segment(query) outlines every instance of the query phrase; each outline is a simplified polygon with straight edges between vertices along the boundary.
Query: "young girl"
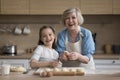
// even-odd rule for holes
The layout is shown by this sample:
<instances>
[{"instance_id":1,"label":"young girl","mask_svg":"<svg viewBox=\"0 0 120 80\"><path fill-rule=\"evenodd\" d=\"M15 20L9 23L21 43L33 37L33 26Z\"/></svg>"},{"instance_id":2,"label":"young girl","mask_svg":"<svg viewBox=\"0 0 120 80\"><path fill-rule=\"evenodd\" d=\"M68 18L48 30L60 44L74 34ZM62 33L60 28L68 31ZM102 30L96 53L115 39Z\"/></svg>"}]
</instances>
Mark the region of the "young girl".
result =
<instances>
[{"instance_id":1,"label":"young girl","mask_svg":"<svg viewBox=\"0 0 120 80\"><path fill-rule=\"evenodd\" d=\"M30 64L32 68L47 67L57 67L59 63L58 60L59 55L57 51L55 51L56 46L55 42L56 42L55 30L50 26L42 26L44 27L40 28L39 35L39 40L37 48L35 50L30 62Z\"/></svg>"}]
</instances>

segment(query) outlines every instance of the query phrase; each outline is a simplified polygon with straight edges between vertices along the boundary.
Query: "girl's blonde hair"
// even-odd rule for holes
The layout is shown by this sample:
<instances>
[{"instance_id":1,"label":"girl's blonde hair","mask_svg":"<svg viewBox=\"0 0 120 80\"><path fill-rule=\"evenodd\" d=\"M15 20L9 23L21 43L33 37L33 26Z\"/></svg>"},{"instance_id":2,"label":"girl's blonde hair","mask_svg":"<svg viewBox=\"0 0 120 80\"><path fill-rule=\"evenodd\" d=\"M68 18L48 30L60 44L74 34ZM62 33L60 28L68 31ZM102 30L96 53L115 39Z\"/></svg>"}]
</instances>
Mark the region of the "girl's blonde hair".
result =
<instances>
[{"instance_id":1,"label":"girl's blonde hair","mask_svg":"<svg viewBox=\"0 0 120 80\"><path fill-rule=\"evenodd\" d=\"M65 20L67 16L71 13L75 12L78 20L78 24L80 25L83 24L84 20L84 19L81 12L79 8L70 8L66 9L63 13L62 18L62 23L65 27Z\"/></svg>"}]
</instances>

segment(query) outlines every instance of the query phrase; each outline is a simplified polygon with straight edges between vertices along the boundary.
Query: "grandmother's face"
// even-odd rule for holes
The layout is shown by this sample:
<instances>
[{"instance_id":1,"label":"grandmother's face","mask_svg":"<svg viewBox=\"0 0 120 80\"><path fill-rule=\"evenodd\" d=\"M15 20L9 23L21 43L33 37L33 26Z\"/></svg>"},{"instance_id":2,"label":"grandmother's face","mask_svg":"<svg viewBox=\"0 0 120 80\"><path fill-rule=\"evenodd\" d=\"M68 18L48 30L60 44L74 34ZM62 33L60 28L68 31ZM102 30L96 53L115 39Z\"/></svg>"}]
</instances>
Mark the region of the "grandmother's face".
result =
<instances>
[{"instance_id":1,"label":"grandmother's face","mask_svg":"<svg viewBox=\"0 0 120 80\"><path fill-rule=\"evenodd\" d=\"M77 16L75 12L69 14L68 15L65 19L65 25L69 30L73 30L78 28L78 20Z\"/></svg>"}]
</instances>

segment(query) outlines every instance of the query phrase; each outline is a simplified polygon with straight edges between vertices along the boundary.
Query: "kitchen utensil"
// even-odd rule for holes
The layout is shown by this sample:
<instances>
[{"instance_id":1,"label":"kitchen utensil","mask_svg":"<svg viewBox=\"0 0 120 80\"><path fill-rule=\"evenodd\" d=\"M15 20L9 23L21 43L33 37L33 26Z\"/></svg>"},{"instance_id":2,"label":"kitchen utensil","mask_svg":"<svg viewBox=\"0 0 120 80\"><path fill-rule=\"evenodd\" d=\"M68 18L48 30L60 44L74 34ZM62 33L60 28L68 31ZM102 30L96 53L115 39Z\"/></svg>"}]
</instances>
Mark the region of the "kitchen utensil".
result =
<instances>
[{"instance_id":1,"label":"kitchen utensil","mask_svg":"<svg viewBox=\"0 0 120 80\"><path fill-rule=\"evenodd\" d=\"M96 43L96 39L97 33L93 33L92 36L95 43Z\"/></svg>"},{"instance_id":2,"label":"kitchen utensil","mask_svg":"<svg viewBox=\"0 0 120 80\"><path fill-rule=\"evenodd\" d=\"M62 62L62 67L79 67L81 63L80 61L76 60L70 60Z\"/></svg>"},{"instance_id":3,"label":"kitchen utensil","mask_svg":"<svg viewBox=\"0 0 120 80\"><path fill-rule=\"evenodd\" d=\"M112 45L110 44L105 44L103 48L105 53L108 54L112 53Z\"/></svg>"},{"instance_id":4,"label":"kitchen utensil","mask_svg":"<svg viewBox=\"0 0 120 80\"><path fill-rule=\"evenodd\" d=\"M18 35L22 34L22 32L21 28L17 26L15 29L14 33Z\"/></svg>"},{"instance_id":5,"label":"kitchen utensil","mask_svg":"<svg viewBox=\"0 0 120 80\"><path fill-rule=\"evenodd\" d=\"M113 53L118 54L120 54L120 45L113 45L112 48Z\"/></svg>"},{"instance_id":6,"label":"kitchen utensil","mask_svg":"<svg viewBox=\"0 0 120 80\"><path fill-rule=\"evenodd\" d=\"M25 28L24 26L23 33L24 34L30 34L31 32L30 28L27 26Z\"/></svg>"},{"instance_id":7,"label":"kitchen utensil","mask_svg":"<svg viewBox=\"0 0 120 80\"><path fill-rule=\"evenodd\" d=\"M76 67L63 67L61 68L47 68L47 70L50 69L48 70L50 71L46 71L46 68L41 68L37 69L34 73L34 75L40 75L40 73L45 72L52 72L53 76L76 76L74 75L78 76L81 76L85 74L85 72L84 68ZM58 71L54 69L59 69L59 71Z\"/></svg>"},{"instance_id":8,"label":"kitchen utensil","mask_svg":"<svg viewBox=\"0 0 120 80\"><path fill-rule=\"evenodd\" d=\"M17 55L17 46L15 45L7 45L3 46L2 50L2 54L5 55Z\"/></svg>"}]
</instances>

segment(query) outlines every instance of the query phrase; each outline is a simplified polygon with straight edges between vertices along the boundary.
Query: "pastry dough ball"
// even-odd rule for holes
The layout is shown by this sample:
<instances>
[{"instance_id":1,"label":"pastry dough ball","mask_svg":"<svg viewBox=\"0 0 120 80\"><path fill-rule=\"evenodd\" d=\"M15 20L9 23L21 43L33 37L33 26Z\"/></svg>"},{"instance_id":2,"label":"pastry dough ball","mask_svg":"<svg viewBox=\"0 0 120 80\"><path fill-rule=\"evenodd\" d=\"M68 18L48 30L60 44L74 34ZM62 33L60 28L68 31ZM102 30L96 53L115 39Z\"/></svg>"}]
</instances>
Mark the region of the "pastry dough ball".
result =
<instances>
[{"instance_id":1,"label":"pastry dough ball","mask_svg":"<svg viewBox=\"0 0 120 80\"><path fill-rule=\"evenodd\" d=\"M70 72L76 72L76 69L74 68L69 69Z\"/></svg>"},{"instance_id":2,"label":"pastry dough ball","mask_svg":"<svg viewBox=\"0 0 120 80\"><path fill-rule=\"evenodd\" d=\"M65 72L69 72L69 69L67 68L62 68L61 72L62 71Z\"/></svg>"},{"instance_id":3,"label":"pastry dough ball","mask_svg":"<svg viewBox=\"0 0 120 80\"><path fill-rule=\"evenodd\" d=\"M49 68L46 68L43 70L48 72L52 70Z\"/></svg>"},{"instance_id":4,"label":"pastry dough ball","mask_svg":"<svg viewBox=\"0 0 120 80\"><path fill-rule=\"evenodd\" d=\"M10 71L15 72L25 72L26 70L27 69L21 66L18 66L14 67L16 66L11 66L10 69Z\"/></svg>"},{"instance_id":5,"label":"pastry dough ball","mask_svg":"<svg viewBox=\"0 0 120 80\"><path fill-rule=\"evenodd\" d=\"M54 68L53 71L56 72L60 72L62 70L59 68Z\"/></svg>"},{"instance_id":6,"label":"pastry dough ball","mask_svg":"<svg viewBox=\"0 0 120 80\"><path fill-rule=\"evenodd\" d=\"M77 71L78 72L84 72L86 71L82 68L78 68Z\"/></svg>"},{"instance_id":7,"label":"pastry dough ball","mask_svg":"<svg viewBox=\"0 0 120 80\"><path fill-rule=\"evenodd\" d=\"M18 72L19 71L23 72L27 70L24 68L25 67L19 66L18 68Z\"/></svg>"}]
</instances>

